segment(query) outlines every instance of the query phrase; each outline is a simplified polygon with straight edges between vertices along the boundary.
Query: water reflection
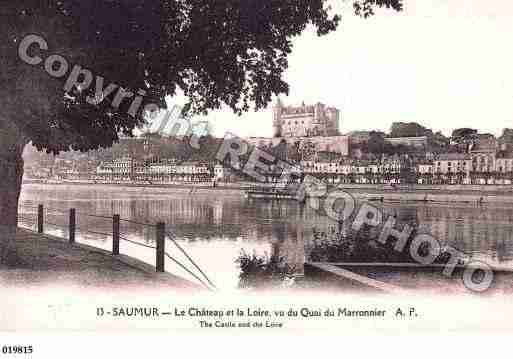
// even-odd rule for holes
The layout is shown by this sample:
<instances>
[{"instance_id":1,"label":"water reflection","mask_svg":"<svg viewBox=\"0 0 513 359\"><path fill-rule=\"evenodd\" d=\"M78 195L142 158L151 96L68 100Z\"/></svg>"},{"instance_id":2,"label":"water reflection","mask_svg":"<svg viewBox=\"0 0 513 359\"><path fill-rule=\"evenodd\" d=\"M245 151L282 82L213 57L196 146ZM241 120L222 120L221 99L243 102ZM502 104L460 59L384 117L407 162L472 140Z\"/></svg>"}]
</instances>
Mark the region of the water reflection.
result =
<instances>
[{"instance_id":1,"label":"water reflection","mask_svg":"<svg viewBox=\"0 0 513 359\"><path fill-rule=\"evenodd\" d=\"M460 203L440 204L400 204L386 205L385 209L386 213L395 213L400 221L418 223L419 233L428 233L439 239L442 244L449 245L473 257L486 260L492 263L509 264L513 261L513 206L509 204L498 205L483 205Z\"/></svg>"},{"instance_id":2,"label":"water reflection","mask_svg":"<svg viewBox=\"0 0 513 359\"><path fill-rule=\"evenodd\" d=\"M82 231L84 240L95 242L102 247L109 248L110 237L87 234L87 231L109 234L112 229L112 223L108 218L117 213L121 218L144 223L164 222L219 286L226 288L236 288L239 270L235 262L241 251L275 254L285 257L286 261L301 272L306 253L314 228L324 230L333 225L332 221L309 208L301 209L296 202L284 201L247 200L237 194L220 191L210 192L192 192L188 190L146 188L129 188L101 186L26 185L23 190L21 202L26 205L44 204L48 208L66 211L70 208L77 208L77 225ZM397 204L387 205L383 208L389 213L395 214L399 221L414 221L419 224L419 231L433 233L443 244L448 244L468 254L494 262L509 265L513 259L513 206L498 206L490 207L467 204ZM121 235L150 243L154 242L154 228L133 223L121 222ZM48 211L47 221L66 227L67 217ZM131 248L129 254L153 261L153 254L142 254L142 250ZM65 228L57 232L65 236Z\"/></svg>"}]
</instances>

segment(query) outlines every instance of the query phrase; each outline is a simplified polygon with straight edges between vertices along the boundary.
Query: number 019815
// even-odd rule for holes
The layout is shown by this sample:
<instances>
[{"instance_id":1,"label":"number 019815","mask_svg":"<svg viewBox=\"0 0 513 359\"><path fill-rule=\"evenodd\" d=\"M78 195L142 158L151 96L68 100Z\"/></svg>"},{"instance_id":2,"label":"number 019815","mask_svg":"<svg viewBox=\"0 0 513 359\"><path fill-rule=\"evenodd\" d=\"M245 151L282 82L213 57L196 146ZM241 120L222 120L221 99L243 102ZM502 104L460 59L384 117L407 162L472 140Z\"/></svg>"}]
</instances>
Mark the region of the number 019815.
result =
<instances>
[{"instance_id":1,"label":"number 019815","mask_svg":"<svg viewBox=\"0 0 513 359\"><path fill-rule=\"evenodd\" d=\"M33 353L33 349L32 345L28 346L17 345L7 346L9 345L5 345L3 346L2 347L2 354L29 354Z\"/></svg>"}]
</instances>

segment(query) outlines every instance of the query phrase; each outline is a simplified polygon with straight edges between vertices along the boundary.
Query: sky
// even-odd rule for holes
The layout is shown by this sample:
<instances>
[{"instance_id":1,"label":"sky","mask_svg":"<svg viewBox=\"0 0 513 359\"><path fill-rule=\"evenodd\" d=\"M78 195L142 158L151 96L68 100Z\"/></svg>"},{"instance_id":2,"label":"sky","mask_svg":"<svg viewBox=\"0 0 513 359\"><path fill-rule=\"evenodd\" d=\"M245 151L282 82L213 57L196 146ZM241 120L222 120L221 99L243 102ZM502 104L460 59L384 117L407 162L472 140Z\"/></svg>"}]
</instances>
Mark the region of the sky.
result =
<instances>
[{"instance_id":1,"label":"sky","mask_svg":"<svg viewBox=\"0 0 513 359\"><path fill-rule=\"evenodd\" d=\"M343 20L337 32L320 38L310 29L294 40L294 48L285 77L290 86L290 95L280 97L286 105L321 102L341 109L340 131L345 133L355 130L375 129L387 132L393 122L416 122L448 136L454 128L469 127L499 135L504 127L513 127L513 2L502 0L405 0L405 11L401 13L385 10L380 11L372 18L362 19L352 14L349 2L342 0L332 0L334 10L342 14ZM243 136L272 136L272 118L271 107L259 112L250 112L239 117L227 110L213 112L206 117L213 125L215 136L222 136L228 131Z\"/></svg>"}]
</instances>

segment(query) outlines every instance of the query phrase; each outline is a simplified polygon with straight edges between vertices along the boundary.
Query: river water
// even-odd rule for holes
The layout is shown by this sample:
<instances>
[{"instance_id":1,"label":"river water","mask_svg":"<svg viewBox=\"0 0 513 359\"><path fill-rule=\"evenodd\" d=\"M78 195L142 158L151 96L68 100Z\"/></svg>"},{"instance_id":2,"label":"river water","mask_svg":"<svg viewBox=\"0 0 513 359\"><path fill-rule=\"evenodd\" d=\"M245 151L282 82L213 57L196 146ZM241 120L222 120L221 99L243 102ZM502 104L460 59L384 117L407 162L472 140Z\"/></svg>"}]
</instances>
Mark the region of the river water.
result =
<instances>
[{"instance_id":1,"label":"river water","mask_svg":"<svg viewBox=\"0 0 513 359\"><path fill-rule=\"evenodd\" d=\"M308 208L301 210L297 202L289 201L249 200L235 191L198 191L183 189L124 187L96 185L45 185L29 184L24 186L21 198L21 222L28 226L35 224L36 212L34 206L42 203L45 207L46 232L63 237L67 237L68 209L75 208L77 213L78 241L111 250L112 214L118 214L131 222L121 221L121 236L153 247L155 236L155 227L145 225L166 222L166 227L219 288L227 290L235 289L238 284L239 269L236 260L241 253L276 254L282 257L300 273L306 256L305 248L313 236L314 229L323 231L334 224L327 218ZM513 268L513 205L479 206L475 204L424 204L385 204L387 211L392 211L401 220L415 220L423 231L431 233L441 241L478 259L485 260L489 263ZM151 264L156 263L154 250L122 240L121 253L136 257ZM187 278L192 277L171 261L166 261L166 270ZM171 255L183 263L188 261L168 240L165 247Z\"/></svg>"}]
</instances>

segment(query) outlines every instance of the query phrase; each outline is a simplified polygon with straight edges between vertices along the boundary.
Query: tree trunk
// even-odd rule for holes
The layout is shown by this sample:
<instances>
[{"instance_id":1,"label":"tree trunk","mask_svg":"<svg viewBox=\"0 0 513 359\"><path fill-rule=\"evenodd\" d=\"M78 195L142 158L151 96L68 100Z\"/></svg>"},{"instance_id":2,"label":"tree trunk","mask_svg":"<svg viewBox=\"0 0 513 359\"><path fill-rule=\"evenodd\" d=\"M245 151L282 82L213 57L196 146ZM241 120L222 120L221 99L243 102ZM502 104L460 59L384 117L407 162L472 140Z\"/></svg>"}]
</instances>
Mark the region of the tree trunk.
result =
<instances>
[{"instance_id":1,"label":"tree trunk","mask_svg":"<svg viewBox=\"0 0 513 359\"><path fill-rule=\"evenodd\" d=\"M21 142L5 136L5 133L0 133L0 236L0 263L6 265L11 265L16 264L16 254L14 241L16 236L18 217L18 203L21 190L21 186L24 166L22 155L24 146Z\"/></svg>"}]
</instances>

